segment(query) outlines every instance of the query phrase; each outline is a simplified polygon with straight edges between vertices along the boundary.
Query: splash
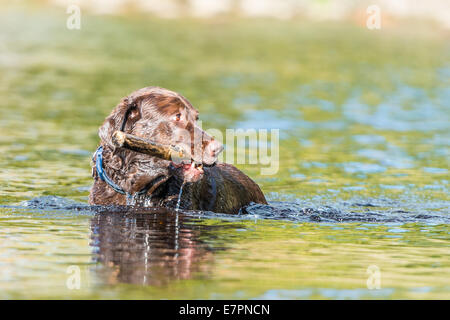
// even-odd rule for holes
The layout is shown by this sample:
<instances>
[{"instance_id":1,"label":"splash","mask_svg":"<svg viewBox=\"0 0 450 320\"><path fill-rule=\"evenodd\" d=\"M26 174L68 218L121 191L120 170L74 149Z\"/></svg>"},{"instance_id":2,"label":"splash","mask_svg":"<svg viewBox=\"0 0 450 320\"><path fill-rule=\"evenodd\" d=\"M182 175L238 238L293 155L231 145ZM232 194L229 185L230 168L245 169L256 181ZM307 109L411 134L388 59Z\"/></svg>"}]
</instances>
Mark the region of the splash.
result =
<instances>
[{"instance_id":1,"label":"splash","mask_svg":"<svg viewBox=\"0 0 450 320\"><path fill-rule=\"evenodd\" d=\"M321 203L314 201L294 198L289 201L269 201L268 205L254 203L242 208L239 215L233 215L203 211L182 210L184 215L196 214L197 218L200 214L204 219L225 218L232 220L255 219L290 221L294 222L331 223L373 222L378 223L412 223L435 224L450 224L450 218L448 209L449 205L448 201L421 203L415 202L415 198L406 197L402 199L363 198L355 197L347 200L333 199L332 203ZM43 213L49 213L53 218L57 212L65 212L71 215L76 214L112 213L127 212L131 213L160 212L164 213L171 209L148 205L147 207L136 205L132 208L125 208L121 206L93 206L57 196L43 196L23 202L16 206L8 206L0 205L0 210L4 208L16 210L21 209L28 211L37 211ZM180 189L175 209L176 213L180 210L182 192L185 182ZM137 200L130 197L130 204Z\"/></svg>"},{"instance_id":2,"label":"splash","mask_svg":"<svg viewBox=\"0 0 450 320\"><path fill-rule=\"evenodd\" d=\"M144 207L152 207L152 195L149 195L149 196L145 198L144 205Z\"/></svg>"},{"instance_id":3,"label":"splash","mask_svg":"<svg viewBox=\"0 0 450 320\"><path fill-rule=\"evenodd\" d=\"M126 205L129 206L135 206L136 204L137 197L136 194L127 194L126 197Z\"/></svg>"},{"instance_id":4,"label":"splash","mask_svg":"<svg viewBox=\"0 0 450 320\"><path fill-rule=\"evenodd\" d=\"M127 194L126 199L126 205L129 206L135 206L152 207L152 196L150 195L140 195L136 194L130 195L132 194Z\"/></svg>"}]
</instances>

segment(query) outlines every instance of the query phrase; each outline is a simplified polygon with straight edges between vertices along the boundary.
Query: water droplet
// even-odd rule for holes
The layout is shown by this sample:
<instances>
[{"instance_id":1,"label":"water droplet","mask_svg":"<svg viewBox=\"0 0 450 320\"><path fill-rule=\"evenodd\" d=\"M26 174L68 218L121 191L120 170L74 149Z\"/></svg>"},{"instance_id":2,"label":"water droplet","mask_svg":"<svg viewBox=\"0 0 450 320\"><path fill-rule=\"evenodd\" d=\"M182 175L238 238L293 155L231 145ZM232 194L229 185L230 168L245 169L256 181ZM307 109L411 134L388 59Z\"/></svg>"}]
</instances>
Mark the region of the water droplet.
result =
<instances>
[{"instance_id":1,"label":"water droplet","mask_svg":"<svg viewBox=\"0 0 450 320\"><path fill-rule=\"evenodd\" d=\"M178 211L180 206L181 199L183 188L185 184L184 180L182 185L181 185L179 193L176 207L176 211Z\"/></svg>"}]
</instances>

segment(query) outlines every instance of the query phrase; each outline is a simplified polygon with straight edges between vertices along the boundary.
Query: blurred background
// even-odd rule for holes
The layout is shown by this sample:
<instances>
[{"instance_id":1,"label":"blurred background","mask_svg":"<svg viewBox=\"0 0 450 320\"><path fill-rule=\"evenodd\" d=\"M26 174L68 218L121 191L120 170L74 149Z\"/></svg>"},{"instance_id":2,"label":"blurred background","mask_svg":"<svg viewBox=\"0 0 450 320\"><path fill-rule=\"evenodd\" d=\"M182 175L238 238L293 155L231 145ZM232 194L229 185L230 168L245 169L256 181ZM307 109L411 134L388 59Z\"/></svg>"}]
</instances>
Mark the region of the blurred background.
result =
<instances>
[{"instance_id":1,"label":"blurred background","mask_svg":"<svg viewBox=\"0 0 450 320\"><path fill-rule=\"evenodd\" d=\"M427 19L437 22L445 27L449 28L450 15L447 2L443 0L433 0L425 2L417 0L398 0L394 1L384 0L369 1L343 0L285 0L281 1L273 0L168 0L164 1L156 0L68 0L48 0L49 3L64 6L75 4L96 14L122 14L133 11L151 14L163 18L178 18L182 17L215 18L222 16L257 17L267 17L279 19L294 19L354 21L364 24L367 8L371 5L376 5L383 9L383 17L386 21L404 18L412 18Z\"/></svg>"},{"instance_id":2,"label":"blurred background","mask_svg":"<svg viewBox=\"0 0 450 320\"><path fill-rule=\"evenodd\" d=\"M289 201L312 207L330 206L349 212L365 212L370 209L385 214L419 213L424 214L449 214L448 177L450 153L450 1L382 0L365 1L289 0L86 0L0 1L0 205L15 205L39 196L58 196L86 203L91 182L90 159L98 144L97 129L121 98L135 90L153 84L182 93L199 110L204 129L249 128L280 129L279 172L270 176L260 176L261 165L239 164L240 168L260 185L269 201ZM301 229L309 239L297 247L288 241L300 238L297 227L273 221L256 227L249 221L227 235L232 242L245 236L252 243L240 242L241 250L233 251L212 277L219 280L206 289L204 281L150 293L157 297L268 297L351 297L449 298L448 225L397 227L390 225L337 227L311 224ZM22 217L3 211L2 229L10 231L0 239L7 250L0 271L13 272L4 291L7 297L24 296L19 286L28 288L28 297L41 297L42 278L50 277L62 287L66 275L60 263L90 262L88 219L77 217L63 225L58 220ZM386 290L373 297L369 291L339 291L365 287L365 269L373 262L383 268ZM298 288L305 285L309 288L326 288L330 291L272 292L274 288ZM74 295L59 288L48 287L47 296ZM76 7L81 9L79 28L71 28ZM127 288L121 297L138 297L141 293ZM99 290L88 297L106 297L111 293ZM372 19L379 12L379 29Z\"/></svg>"}]
</instances>

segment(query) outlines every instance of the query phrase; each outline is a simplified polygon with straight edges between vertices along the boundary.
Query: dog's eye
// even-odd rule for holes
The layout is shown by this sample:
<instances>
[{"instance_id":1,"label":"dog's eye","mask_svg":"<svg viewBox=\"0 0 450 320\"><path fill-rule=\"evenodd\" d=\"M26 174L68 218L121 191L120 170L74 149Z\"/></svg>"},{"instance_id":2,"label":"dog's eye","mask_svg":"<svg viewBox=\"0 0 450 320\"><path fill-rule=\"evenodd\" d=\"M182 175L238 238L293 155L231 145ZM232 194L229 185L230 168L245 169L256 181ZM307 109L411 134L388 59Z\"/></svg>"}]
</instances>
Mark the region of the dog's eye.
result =
<instances>
[{"instance_id":1,"label":"dog's eye","mask_svg":"<svg viewBox=\"0 0 450 320\"><path fill-rule=\"evenodd\" d=\"M179 114L176 114L175 119L176 121L180 121L181 117L181 113L177 113Z\"/></svg>"}]
</instances>

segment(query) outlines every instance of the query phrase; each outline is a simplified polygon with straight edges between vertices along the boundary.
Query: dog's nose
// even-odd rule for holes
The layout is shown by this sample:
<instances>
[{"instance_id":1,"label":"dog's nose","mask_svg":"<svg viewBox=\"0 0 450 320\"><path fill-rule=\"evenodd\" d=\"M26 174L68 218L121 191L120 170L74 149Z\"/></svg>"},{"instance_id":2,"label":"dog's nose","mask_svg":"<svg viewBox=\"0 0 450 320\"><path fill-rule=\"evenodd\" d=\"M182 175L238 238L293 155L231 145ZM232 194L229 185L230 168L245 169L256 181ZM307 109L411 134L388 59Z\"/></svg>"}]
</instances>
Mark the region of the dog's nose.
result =
<instances>
[{"instance_id":1,"label":"dog's nose","mask_svg":"<svg viewBox=\"0 0 450 320\"><path fill-rule=\"evenodd\" d=\"M211 155L212 157L216 157L222 152L224 148L222 144L219 142L215 140L214 140L209 144L211 145L210 148Z\"/></svg>"},{"instance_id":2,"label":"dog's nose","mask_svg":"<svg viewBox=\"0 0 450 320\"><path fill-rule=\"evenodd\" d=\"M213 140L208 144L208 148L209 156L215 158L223 151L223 145L219 142L215 140Z\"/></svg>"},{"instance_id":3,"label":"dog's nose","mask_svg":"<svg viewBox=\"0 0 450 320\"><path fill-rule=\"evenodd\" d=\"M203 163L208 164L206 165L211 165L217 161L217 159L218 155L222 152L224 148L222 144L219 142L215 140L211 140L205 149L203 159Z\"/></svg>"}]
</instances>

